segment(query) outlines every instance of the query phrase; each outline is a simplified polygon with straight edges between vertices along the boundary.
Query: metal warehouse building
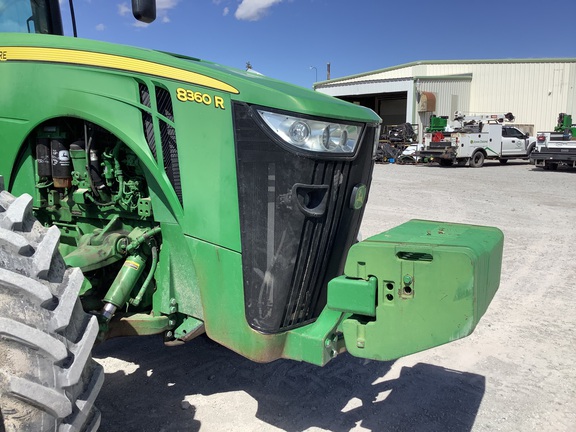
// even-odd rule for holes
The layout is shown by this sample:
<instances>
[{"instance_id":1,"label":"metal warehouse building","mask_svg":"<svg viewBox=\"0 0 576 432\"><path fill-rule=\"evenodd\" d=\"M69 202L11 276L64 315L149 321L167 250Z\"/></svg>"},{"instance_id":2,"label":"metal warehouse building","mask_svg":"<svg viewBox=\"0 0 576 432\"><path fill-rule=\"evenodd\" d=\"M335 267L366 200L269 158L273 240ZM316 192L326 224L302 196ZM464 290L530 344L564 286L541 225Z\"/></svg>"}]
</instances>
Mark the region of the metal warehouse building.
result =
<instances>
[{"instance_id":1,"label":"metal warehouse building","mask_svg":"<svg viewBox=\"0 0 576 432\"><path fill-rule=\"evenodd\" d=\"M420 61L316 83L315 90L371 108L382 117L384 125L395 125L407 122L419 125L420 137L423 129L428 126L431 114L452 118L455 111L474 114L506 113L511 112L516 116L516 123L533 124L536 130L553 130L559 113L568 113L576 117L576 58L558 59L469 60L437 61Z\"/></svg>"}]
</instances>

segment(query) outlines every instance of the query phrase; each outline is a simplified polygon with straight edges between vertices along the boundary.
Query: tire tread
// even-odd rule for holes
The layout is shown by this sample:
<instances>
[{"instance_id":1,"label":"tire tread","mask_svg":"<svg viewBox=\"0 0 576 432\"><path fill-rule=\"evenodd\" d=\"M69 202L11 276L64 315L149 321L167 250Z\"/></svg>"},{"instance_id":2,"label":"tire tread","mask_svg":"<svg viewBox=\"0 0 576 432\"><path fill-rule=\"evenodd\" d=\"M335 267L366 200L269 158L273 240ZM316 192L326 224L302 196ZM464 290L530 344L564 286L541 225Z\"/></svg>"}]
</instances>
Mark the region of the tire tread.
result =
<instances>
[{"instance_id":1,"label":"tire tread","mask_svg":"<svg viewBox=\"0 0 576 432\"><path fill-rule=\"evenodd\" d=\"M32 381L15 376L10 376L10 386L9 384L10 393L20 398L31 402L53 416L59 418L67 417L72 411L72 404L65 394L61 393L54 389L39 384Z\"/></svg>"},{"instance_id":2,"label":"tire tread","mask_svg":"<svg viewBox=\"0 0 576 432\"><path fill-rule=\"evenodd\" d=\"M0 363L0 398L2 413L0 417L0 430L34 431L46 429L43 425L54 423L54 430L70 432L96 431L100 423L100 411L93 405L104 379L103 368L91 359L91 351L99 331L97 317L87 315L82 308L78 296L85 278L79 268L67 268L59 252L60 230L54 226L46 230L34 218L32 212L32 197L26 193L16 198L4 190L0 191L0 349L8 349L7 354L0 357L4 363ZM35 413L21 416L11 411L14 407ZM16 364L14 359L21 357L24 361Z\"/></svg>"}]
</instances>

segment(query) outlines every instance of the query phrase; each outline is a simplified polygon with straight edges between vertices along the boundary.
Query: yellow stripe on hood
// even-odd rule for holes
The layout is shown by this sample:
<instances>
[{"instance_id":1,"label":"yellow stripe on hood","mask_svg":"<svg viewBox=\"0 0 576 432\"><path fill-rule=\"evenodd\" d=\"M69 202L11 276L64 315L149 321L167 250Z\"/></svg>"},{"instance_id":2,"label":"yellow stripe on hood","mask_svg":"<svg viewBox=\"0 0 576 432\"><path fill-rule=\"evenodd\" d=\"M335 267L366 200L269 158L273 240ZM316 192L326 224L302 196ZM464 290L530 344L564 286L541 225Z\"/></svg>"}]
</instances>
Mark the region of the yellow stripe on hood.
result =
<instances>
[{"instance_id":1,"label":"yellow stripe on hood","mask_svg":"<svg viewBox=\"0 0 576 432\"><path fill-rule=\"evenodd\" d=\"M236 88L222 81L197 73L178 68L144 60L121 56L94 52L55 48L33 47L0 47L2 54L1 61L33 61L70 64L101 67L124 71L140 73L185 82L231 93L238 94L239 92Z\"/></svg>"}]
</instances>

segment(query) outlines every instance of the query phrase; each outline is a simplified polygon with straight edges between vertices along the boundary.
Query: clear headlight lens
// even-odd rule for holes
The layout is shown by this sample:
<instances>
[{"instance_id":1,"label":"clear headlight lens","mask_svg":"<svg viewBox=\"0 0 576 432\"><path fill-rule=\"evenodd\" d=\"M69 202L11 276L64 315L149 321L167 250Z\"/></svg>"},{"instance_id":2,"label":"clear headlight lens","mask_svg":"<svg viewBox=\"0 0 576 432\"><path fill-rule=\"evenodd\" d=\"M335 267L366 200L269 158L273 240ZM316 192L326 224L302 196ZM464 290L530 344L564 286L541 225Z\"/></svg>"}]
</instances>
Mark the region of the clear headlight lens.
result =
<instances>
[{"instance_id":1,"label":"clear headlight lens","mask_svg":"<svg viewBox=\"0 0 576 432\"><path fill-rule=\"evenodd\" d=\"M320 152L343 153L354 153L363 128L359 125L328 122L319 120L295 117L289 115L261 110L257 110L259 114L268 126L285 142L298 148L310 151Z\"/></svg>"}]
</instances>

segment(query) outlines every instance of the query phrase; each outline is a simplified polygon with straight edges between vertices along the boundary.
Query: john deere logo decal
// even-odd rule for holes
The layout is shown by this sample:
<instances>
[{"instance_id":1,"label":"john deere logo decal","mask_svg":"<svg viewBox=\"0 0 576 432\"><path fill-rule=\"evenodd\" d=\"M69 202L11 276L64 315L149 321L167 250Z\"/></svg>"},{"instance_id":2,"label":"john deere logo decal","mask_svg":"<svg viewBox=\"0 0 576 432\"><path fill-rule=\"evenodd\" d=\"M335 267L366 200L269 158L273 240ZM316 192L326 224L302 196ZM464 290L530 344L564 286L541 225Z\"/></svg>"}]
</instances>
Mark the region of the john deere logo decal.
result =
<instances>
[{"instance_id":1,"label":"john deere logo decal","mask_svg":"<svg viewBox=\"0 0 576 432\"><path fill-rule=\"evenodd\" d=\"M358 211L364 205L366 198L367 193L367 189L366 185L362 184L357 184L354 188L352 192L350 203L350 207Z\"/></svg>"}]
</instances>

